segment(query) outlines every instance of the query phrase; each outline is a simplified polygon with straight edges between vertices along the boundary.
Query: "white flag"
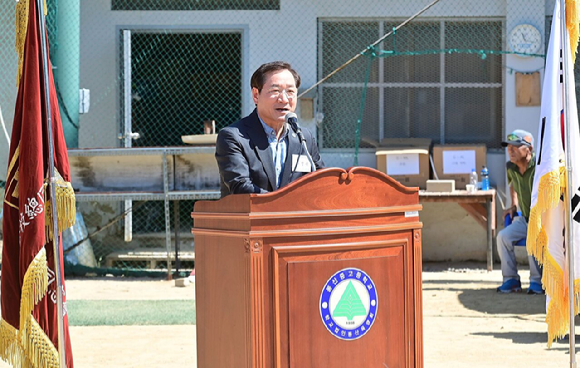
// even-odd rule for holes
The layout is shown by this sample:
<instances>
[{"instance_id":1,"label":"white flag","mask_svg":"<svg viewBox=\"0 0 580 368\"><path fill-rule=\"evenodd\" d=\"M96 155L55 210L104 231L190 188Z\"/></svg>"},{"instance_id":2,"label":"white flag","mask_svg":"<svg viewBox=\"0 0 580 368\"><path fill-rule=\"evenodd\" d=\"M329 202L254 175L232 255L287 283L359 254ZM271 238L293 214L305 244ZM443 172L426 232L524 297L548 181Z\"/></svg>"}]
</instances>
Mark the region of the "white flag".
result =
<instances>
[{"instance_id":1,"label":"white flag","mask_svg":"<svg viewBox=\"0 0 580 368\"><path fill-rule=\"evenodd\" d=\"M571 53L563 53L563 41L570 45L568 31L562 36L562 23L560 11L560 1L556 1L546 62L538 138L539 143L536 152L536 166L532 193L527 242L528 252L534 255L543 266L543 275L542 282L548 296L546 318L548 326L548 346L556 337L563 337L569 329L568 269L566 263L566 223L564 199L567 183L565 164L565 143L563 123L564 119L564 94L563 81L565 77L568 93L568 122L571 145L572 157L580 159L580 141L573 69ZM575 195L571 200L570 209L575 220L573 232L574 236L573 246L575 262L575 313L579 312L578 298L580 289L580 229L578 225L580 221L578 210L580 199L580 167L573 161L572 180ZM567 58L569 67L565 74L563 70L564 58Z\"/></svg>"}]
</instances>

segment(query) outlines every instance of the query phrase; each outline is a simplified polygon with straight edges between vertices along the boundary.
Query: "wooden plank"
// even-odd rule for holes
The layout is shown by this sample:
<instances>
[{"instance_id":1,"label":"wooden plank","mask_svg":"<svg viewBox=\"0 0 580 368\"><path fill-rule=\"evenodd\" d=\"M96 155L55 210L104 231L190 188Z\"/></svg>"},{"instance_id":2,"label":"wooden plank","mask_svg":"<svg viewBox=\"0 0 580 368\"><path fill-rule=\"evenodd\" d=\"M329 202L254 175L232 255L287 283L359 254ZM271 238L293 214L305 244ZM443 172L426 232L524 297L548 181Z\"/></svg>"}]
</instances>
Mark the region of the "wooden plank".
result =
<instances>
[{"instance_id":1,"label":"wooden plank","mask_svg":"<svg viewBox=\"0 0 580 368\"><path fill-rule=\"evenodd\" d=\"M121 261L132 260L138 261L139 260L143 260L150 261L148 260L167 261L167 252L164 250L154 250L142 249L140 250L136 250L122 251L114 252L106 256L107 261L110 260L117 260ZM180 252L179 256L181 260L191 261L195 259L195 253L193 252L183 251L185 252Z\"/></svg>"},{"instance_id":2,"label":"wooden plank","mask_svg":"<svg viewBox=\"0 0 580 368\"><path fill-rule=\"evenodd\" d=\"M516 88L516 106L540 106L541 98L541 93L540 72L527 73L515 72Z\"/></svg>"},{"instance_id":3,"label":"wooden plank","mask_svg":"<svg viewBox=\"0 0 580 368\"><path fill-rule=\"evenodd\" d=\"M78 156L69 158L73 187L80 192L94 192L121 191L125 192L134 191L163 191L162 160L162 156L138 156L126 155L124 156ZM173 167L172 160L172 156L168 156L168 167L171 171ZM171 189L173 186L173 173L169 174L170 184Z\"/></svg>"},{"instance_id":4,"label":"wooden plank","mask_svg":"<svg viewBox=\"0 0 580 368\"><path fill-rule=\"evenodd\" d=\"M478 204L463 203L459 203L460 206L468 212L468 214L472 216L484 229L487 229L487 211L486 207Z\"/></svg>"},{"instance_id":5,"label":"wooden plank","mask_svg":"<svg viewBox=\"0 0 580 368\"><path fill-rule=\"evenodd\" d=\"M106 268L112 268L116 262L136 262L143 261L148 263L149 269L156 269L159 262L167 263L167 251L160 248L158 249L141 249L122 251L115 252L110 254L105 257ZM183 251L178 254L181 261L190 262L195 260L195 253L191 251Z\"/></svg>"},{"instance_id":6,"label":"wooden plank","mask_svg":"<svg viewBox=\"0 0 580 368\"><path fill-rule=\"evenodd\" d=\"M478 191L471 193L464 190L457 190L453 192L432 192L420 191L419 196L420 202L445 202L468 203L485 203L489 200L494 198L496 193L495 189L484 191Z\"/></svg>"}]
</instances>

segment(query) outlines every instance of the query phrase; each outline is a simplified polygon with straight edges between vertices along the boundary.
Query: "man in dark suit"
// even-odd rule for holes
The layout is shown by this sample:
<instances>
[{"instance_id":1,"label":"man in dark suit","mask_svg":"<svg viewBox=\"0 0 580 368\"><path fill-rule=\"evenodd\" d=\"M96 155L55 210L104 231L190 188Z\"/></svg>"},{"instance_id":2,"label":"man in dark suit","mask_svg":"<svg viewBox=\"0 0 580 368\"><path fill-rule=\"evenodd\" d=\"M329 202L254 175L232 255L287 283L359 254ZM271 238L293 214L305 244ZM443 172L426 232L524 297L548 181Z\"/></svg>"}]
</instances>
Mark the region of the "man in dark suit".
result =
<instances>
[{"instance_id":1,"label":"man in dark suit","mask_svg":"<svg viewBox=\"0 0 580 368\"><path fill-rule=\"evenodd\" d=\"M285 121L285 115L296 110L298 90L300 83L300 75L286 62L278 61L261 65L251 77L252 96L256 107L250 115L223 129L219 132L216 145L216 157L220 174L221 196L243 193L267 193L282 187L312 171L312 166L295 132ZM309 131L304 128L303 132L308 150L317 169L323 168L324 164L320 156L315 139Z\"/></svg>"}]
</instances>

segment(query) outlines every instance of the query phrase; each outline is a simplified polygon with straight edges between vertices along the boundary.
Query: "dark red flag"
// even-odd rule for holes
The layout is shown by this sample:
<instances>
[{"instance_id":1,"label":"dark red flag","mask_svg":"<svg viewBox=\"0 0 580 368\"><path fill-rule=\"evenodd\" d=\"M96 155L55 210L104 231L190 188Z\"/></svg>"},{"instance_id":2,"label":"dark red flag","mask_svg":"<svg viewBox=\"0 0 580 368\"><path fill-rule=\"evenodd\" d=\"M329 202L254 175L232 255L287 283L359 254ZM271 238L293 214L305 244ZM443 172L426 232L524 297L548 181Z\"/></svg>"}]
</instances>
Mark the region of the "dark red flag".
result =
<instances>
[{"instance_id":1,"label":"dark red flag","mask_svg":"<svg viewBox=\"0 0 580 368\"><path fill-rule=\"evenodd\" d=\"M25 43L22 55L22 69L16 102L3 209L3 246L0 291L2 319L0 323L0 356L14 366L59 367L58 338L57 289L55 276L54 249L52 243L52 217L49 209L50 191L47 185L49 172L47 118L41 47L36 0L20 0L18 11L28 8ZM58 208L59 232L74 222L74 194L70 185L70 173L67 153L52 73L49 65L49 82L55 168L59 175L59 181L56 198ZM64 296L64 336L67 368L73 368L73 362ZM60 279L64 294L64 275ZM62 266L62 246L59 258Z\"/></svg>"}]
</instances>

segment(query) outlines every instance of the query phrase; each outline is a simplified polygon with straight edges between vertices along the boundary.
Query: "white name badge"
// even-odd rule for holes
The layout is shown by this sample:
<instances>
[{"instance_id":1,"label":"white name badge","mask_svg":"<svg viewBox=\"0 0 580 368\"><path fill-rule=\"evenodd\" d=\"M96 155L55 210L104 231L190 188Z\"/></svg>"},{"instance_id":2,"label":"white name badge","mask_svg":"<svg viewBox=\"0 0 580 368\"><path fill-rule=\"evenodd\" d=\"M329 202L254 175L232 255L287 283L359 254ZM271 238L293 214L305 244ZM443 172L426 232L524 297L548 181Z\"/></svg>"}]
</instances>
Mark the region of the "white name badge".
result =
<instances>
[{"instance_id":1,"label":"white name badge","mask_svg":"<svg viewBox=\"0 0 580 368\"><path fill-rule=\"evenodd\" d=\"M311 172L312 170L312 166L306 155L301 155L293 154L292 157L292 168L293 168L295 172Z\"/></svg>"}]
</instances>

